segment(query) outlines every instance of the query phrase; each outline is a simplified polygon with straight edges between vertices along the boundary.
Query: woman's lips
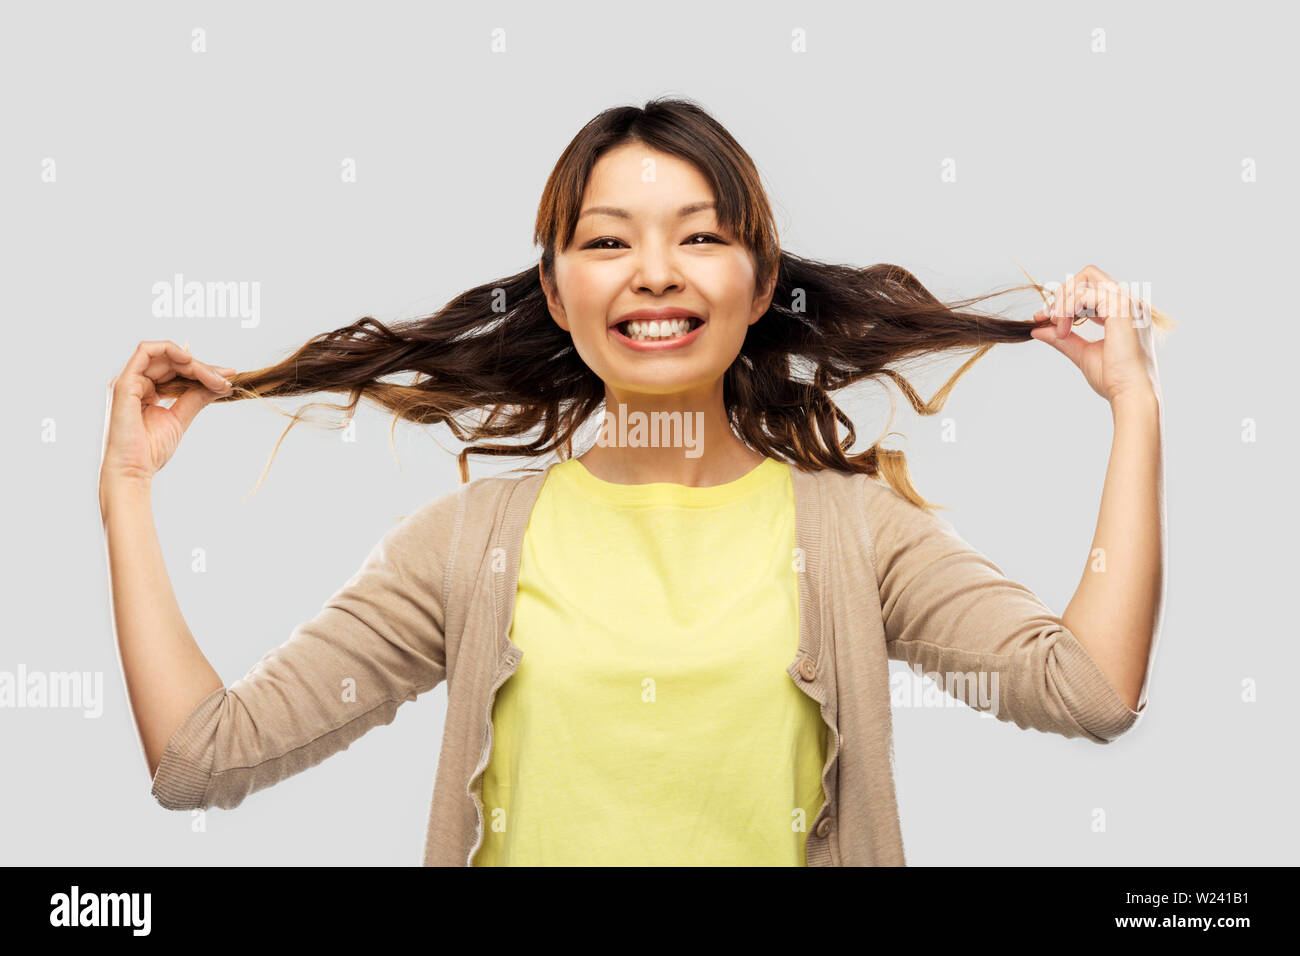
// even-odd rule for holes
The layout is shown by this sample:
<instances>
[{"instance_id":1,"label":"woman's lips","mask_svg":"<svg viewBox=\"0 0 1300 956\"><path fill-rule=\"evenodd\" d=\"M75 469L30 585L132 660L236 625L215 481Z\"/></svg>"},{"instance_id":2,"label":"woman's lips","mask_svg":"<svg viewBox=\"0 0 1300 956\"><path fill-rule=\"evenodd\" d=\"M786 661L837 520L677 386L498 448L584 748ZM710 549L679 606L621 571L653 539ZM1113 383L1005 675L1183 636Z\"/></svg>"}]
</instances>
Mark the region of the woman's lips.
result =
<instances>
[{"instance_id":1,"label":"woman's lips","mask_svg":"<svg viewBox=\"0 0 1300 956\"><path fill-rule=\"evenodd\" d=\"M685 334L671 339L634 339L625 335L618 324L609 327L610 336L628 348L638 351L661 351L684 347L692 343L699 335L705 327L707 323L701 320L697 326Z\"/></svg>"},{"instance_id":2,"label":"woman's lips","mask_svg":"<svg viewBox=\"0 0 1300 956\"><path fill-rule=\"evenodd\" d=\"M683 336L678 336L674 338L630 338L624 335L620 325L610 325L610 336L631 349L638 351L663 351L667 349L680 349L691 344L705 328L706 322L699 319L699 324Z\"/></svg>"}]
</instances>

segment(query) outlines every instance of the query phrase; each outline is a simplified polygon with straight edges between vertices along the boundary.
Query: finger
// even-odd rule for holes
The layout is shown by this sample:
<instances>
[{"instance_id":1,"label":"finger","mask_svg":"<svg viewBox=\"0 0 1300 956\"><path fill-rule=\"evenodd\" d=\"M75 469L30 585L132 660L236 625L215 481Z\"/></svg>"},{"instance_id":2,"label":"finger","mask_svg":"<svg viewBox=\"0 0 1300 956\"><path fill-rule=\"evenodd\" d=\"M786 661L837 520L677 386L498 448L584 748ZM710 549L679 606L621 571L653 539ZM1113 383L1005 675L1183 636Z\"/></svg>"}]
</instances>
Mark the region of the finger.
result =
<instances>
[{"instance_id":1,"label":"finger","mask_svg":"<svg viewBox=\"0 0 1300 956\"><path fill-rule=\"evenodd\" d=\"M115 406L129 407L129 403L133 400L145 405L154 403L159 400L154 381L147 376L140 374L124 374L114 377L111 386Z\"/></svg>"},{"instance_id":2,"label":"finger","mask_svg":"<svg viewBox=\"0 0 1300 956\"><path fill-rule=\"evenodd\" d=\"M180 374L219 392L230 391L230 386L227 380L238 372L231 367L219 367L192 359L185 363L174 363L168 358L165 363L168 370L153 379L160 383L170 380Z\"/></svg>"},{"instance_id":3,"label":"finger","mask_svg":"<svg viewBox=\"0 0 1300 956\"><path fill-rule=\"evenodd\" d=\"M1135 336L1137 331L1137 306L1122 285L1108 279L1090 281L1089 287L1093 290L1090 296L1090 303L1096 311L1096 320L1105 327L1107 336L1122 336L1126 338Z\"/></svg>"},{"instance_id":4,"label":"finger","mask_svg":"<svg viewBox=\"0 0 1300 956\"><path fill-rule=\"evenodd\" d=\"M1141 301L1129 294L1129 290L1095 265L1089 265L1080 270L1080 275L1088 278L1090 282L1107 293L1107 315L1115 316L1124 315L1136 318L1140 315Z\"/></svg>"},{"instance_id":5,"label":"finger","mask_svg":"<svg viewBox=\"0 0 1300 956\"><path fill-rule=\"evenodd\" d=\"M1056 316L1061 305L1065 289L1064 283L1054 283L1050 288L1044 308L1034 316L1047 319L1054 327L1056 323Z\"/></svg>"},{"instance_id":6,"label":"finger","mask_svg":"<svg viewBox=\"0 0 1300 956\"><path fill-rule=\"evenodd\" d=\"M1082 368L1082 363L1085 350L1093 343L1076 334L1067 325L1067 335L1063 338L1058 338L1056 330L1052 325L1045 325L1032 331L1031 336L1050 345L1063 354L1077 367Z\"/></svg>"},{"instance_id":7,"label":"finger","mask_svg":"<svg viewBox=\"0 0 1300 956\"><path fill-rule=\"evenodd\" d=\"M1082 270L1070 277L1065 287L1065 294L1059 304L1059 308L1053 310L1052 317L1060 338L1065 338L1068 330L1071 326L1082 325L1087 318L1096 321L1101 314L1097 304L1106 297L1101 286L1109 281L1090 278ZM1093 310L1095 314L1079 316L1085 310Z\"/></svg>"},{"instance_id":8,"label":"finger","mask_svg":"<svg viewBox=\"0 0 1300 956\"><path fill-rule=\"evenodd\" d=\"M220 392L228 389L225 378L211 366L196 359L186 350L181 349L170 342L167 357L171 359L176 368L187 377Z\"/></svg>"},{"instance_id":9,"label":"finger","mask_svg":"<svg viewBox=\"0 0 1300 956\"><path fill-rule=\"evenodd\" d=\"M151 405L158 404L160 400L153 383L149 378L138 374L124 374L115 377L110 384L110 394L107 420L114 428L130 428L133 422L138 423L144 408ZM108 432L106 428L105 443L108 439Z\"/></svg>"},{"instance_id":10,"label":"finger","mask_svg":"<svg viewBox=\"0 0 1300 956\"><path fill-rule=\"evenodd\" d=\"M163 348L153 357L142 374L161 384L181 374L186 377L220 392L229 388L225 381L225 377L209 365L198 360L185 348L169 341L162 343Z\"/></svg>"},{"instance_id":11,"label":"finger","mask_svg":"<svg viewBox=\"0 0 1300 956\"><path fill-rule=\"evenodd\" d=\"M123 371L123 376L142 376L160 384L170 380L178 375L176 366L186 364L191 358L188 352L173 342L165 340L140 342Z\"/></svg>"},{"instance_id":12,"label":"finger","mask_svg":"<svg viewBox=\"0 0 1300 956\"><path fill-rule=\"evenodd\" d=\"M1115 279L1093 264L1089 264L1079 271L1080 276L1094 281L1101 285L1109 283L1115 284Z\"/></svg>"},{"instance_id":13,"label":"finger","mask_svg":"<svg viewBox=\"0 0 1300 956\"><path fill-rule=\"evenodd\" d=\"M1082 356L1089 345L1096 345L1071 331L1079 310L1090 309L1096 313L1088 317L1105 327L1107 338L1132 338L1140 342L1143 329L1138 328L1139 304L1130 297L1124 287L1097 266L1090 264L1067 278L1051 299L1049 306L1035 314L1035 320L1048 320L1055 329L1051 332L1043 332L1045 325L1031 332L1032 337L1047 341L1081 367ZM1113 317L1122 317L1130 321L1115 321Z\"/></svg>"},{"instance_id":14,"label":"finger","mask_svg":"<svg viewBox=\"0 0 1300 956\"><path fill-rule=\"evenodd\" d=\"M1109 296L1106 292L1091 282L1076 283L1074 290L1072 315L1068 316L1071 326L1081 326L1089 320L1104 327L1106 320Z\"/></svg>"},{"instance_id":15,"label":"finger","mask_svg":"<svg viewBox=\"0 0 1300 956\"><path fill-rule=\"evenodd\" d=\"M163 341L141 341L123 369L122 376L143 375L146 369L157 356L165 354L168 344L174 344Z\"/></svg>"},{"instance_id":16,"label":"finger","mask_svg":"<svg viewBox=\"0 0 1300 956\"><path fill-rule=\"evenodd\" d=\"M171 405L170 410L179 420L183 431L187 429L200 410L213 400L218 397L218 393L201 385L192 385Z\"/></svg>"},{"instance_id":17,"label":"finger","mask_svg":"<svg viewBox=\"0 0 1300 956\"><path fill-rule=\"evenodd\" d=\"M1095 320L1103 317L1105 295L1097 286L1087 281L1076 284L1074 291L1074 305L1073 314L1069 316L1073 324L1078 323L1081 318L1089 318ZM1090 315L1079 315L1087 312L1095 313Z\"/></svg>"},{"instance_id":18,"label":"finger","mask_svg":"<svg viewBox=\"0 0 1300 956\"><path fill-rule=\"evenodd\" d=\"M1066 317L1071 307L1070 299L1074 277L1072 273L1061 285L1053 298L1052 305L1048 312L1048 316L1056 330L1056 336L1058 340L1064 338L1070 323Z\"/></svg>"},{"instance_id":19,"label":"finger","mask_svg":"<svg viewBox=\"0 0 1300 956\"><path fill-rule=\"evenodd\" d=\"M1085 285L1076 285L1075 299L1079 308L1089 307L1095 310L1094 321L1103 326L1107 354L1123 356L1139 351L1147 351L1142 344L1141 331L1133 318L1131 301L1123 287L1110 280L1094 280ZM1076 335L1071 337L1087 345L1097 345Z\"/></svg>"}]
</instances>

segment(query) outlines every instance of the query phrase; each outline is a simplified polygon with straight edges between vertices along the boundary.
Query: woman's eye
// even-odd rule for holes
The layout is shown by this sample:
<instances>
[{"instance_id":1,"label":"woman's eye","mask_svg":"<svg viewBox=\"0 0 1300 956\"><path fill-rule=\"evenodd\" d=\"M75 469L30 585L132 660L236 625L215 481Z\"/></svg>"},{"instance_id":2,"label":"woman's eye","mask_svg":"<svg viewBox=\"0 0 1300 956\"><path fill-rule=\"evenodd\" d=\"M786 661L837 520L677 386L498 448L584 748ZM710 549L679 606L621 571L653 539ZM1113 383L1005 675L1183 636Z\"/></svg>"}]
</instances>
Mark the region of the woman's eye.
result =
<instances>
[{"instance_id":1,"label":"woman's eye","mask_svg":"<svg viewBox=\"0 0 1300 956\"><path fill-rule=\"evenodd\" d=\"M603 243L617 243L621 245L622 241L612 237L602 237L587 244L584 248L589 249L607 249L616 248L613 246L604 246ZM682 244L698 244L694 240L704 238L716 243L720 243L725 244L725 240L720 237L710 233L700 233L692 235Z\"/></svg>"}]
</instances>

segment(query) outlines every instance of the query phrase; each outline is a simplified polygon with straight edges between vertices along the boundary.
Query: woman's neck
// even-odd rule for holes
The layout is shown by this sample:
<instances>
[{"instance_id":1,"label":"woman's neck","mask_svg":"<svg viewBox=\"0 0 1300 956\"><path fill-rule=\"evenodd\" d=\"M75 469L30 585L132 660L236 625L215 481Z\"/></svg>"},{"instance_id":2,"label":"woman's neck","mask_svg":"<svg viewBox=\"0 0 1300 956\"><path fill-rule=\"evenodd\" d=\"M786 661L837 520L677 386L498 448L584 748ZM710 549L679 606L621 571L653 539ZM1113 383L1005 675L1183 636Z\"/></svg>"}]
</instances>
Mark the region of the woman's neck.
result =
<instances>
[{"instance_id":1,"label":"woman's neck","mask_svg":"<svg viewBox=\"0 0 1300 956\"><path fill-rule=\"evenodd\" d=\"M719 380L712 388L671 394L656 394L607 391L603 421L596 443L578 459L593 476L612 483L629 485L664 482L693 487L707 487L729 483L749 473L766 459L764 455L748 447L734 433L723 402L723 384Z\"/></svg>"}]
</instances>

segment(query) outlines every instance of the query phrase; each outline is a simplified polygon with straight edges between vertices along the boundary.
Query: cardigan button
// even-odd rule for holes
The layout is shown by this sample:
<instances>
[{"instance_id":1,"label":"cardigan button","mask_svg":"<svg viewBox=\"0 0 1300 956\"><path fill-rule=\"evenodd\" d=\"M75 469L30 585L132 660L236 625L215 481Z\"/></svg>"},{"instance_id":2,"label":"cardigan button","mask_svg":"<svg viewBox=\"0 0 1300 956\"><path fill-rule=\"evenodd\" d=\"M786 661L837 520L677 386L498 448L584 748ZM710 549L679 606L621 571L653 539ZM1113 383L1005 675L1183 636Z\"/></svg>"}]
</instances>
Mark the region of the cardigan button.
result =
<instances>
[{"instance_id":1,"label":"cardigan button","mask_svg":"<svg viewBox=\"0 0 1300 956\"><path fill-rule=\"evenodd\" d=\"M808 681L812 681L816 675L816 668L810 658L803 658L798 665L798 671L803 678Z\"/></svg>"},{"instance_id":2,"label":"cardigan button","mask_svg":"<svg viewBox=\"0 0 1300 956\"><path fill-rule=\"evenodd\" d=\"M822 819L815 828L815 835L824 839L829 833L832 825L830 818L828 817Z\"/></svg>"}]
</instances>

